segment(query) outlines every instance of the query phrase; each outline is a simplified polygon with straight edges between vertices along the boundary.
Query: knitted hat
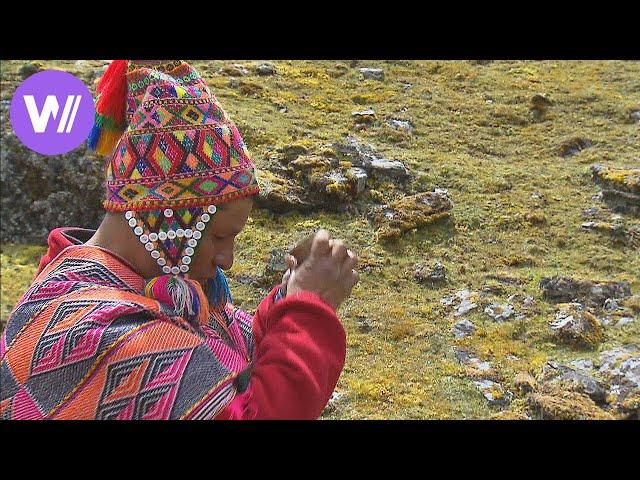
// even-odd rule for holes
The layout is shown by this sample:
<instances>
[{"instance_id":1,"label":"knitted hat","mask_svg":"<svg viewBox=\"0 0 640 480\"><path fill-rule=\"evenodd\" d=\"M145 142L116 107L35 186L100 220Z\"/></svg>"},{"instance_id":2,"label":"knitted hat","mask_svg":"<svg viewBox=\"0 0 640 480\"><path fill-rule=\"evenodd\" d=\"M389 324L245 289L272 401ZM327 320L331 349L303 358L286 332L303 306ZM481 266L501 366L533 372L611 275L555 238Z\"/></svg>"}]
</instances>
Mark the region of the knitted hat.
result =
<instances>
[{"instance_id":1,"label":"knitted hat","mask_svg":"<svg viewBox=\"0 0 640 480\"><path fill-rule=\"evenodd\" d=\"M146 294L166 303L191 320L206 321L209 313L201 304L212 302L223 304L231 298L222 271L218 268L218 277L211 280L208 293L204 295L197 282L184 277L207 223L214 221L217 205L258 193L255 169L240 133L195 69L184 61L134 61L116 60L111 63L97 86L96 121L88 140L89 147L110 158L107 167L106 180L107 198L102 206L108 211L122 213L135 234L166 275L152 279L147 283Z\"/></svg>"}]
</instances>

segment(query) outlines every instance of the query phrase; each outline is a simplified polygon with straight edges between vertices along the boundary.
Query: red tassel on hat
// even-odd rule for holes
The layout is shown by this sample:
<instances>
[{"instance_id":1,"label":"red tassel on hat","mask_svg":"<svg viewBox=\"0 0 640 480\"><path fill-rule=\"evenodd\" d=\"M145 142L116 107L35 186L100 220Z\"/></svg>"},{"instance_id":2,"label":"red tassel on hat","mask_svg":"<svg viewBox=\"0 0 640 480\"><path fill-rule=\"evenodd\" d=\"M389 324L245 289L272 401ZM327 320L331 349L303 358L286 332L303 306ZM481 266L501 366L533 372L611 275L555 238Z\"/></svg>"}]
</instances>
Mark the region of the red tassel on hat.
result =
<instances>
[{"instance_id":1,"label":"red tassel on hat","mask_svg":"<svg viewBox=\"0 0 640 480\"><path fill-rule=\"evenodd\" d=\"M109 155L112 151L126 127L127 89L126 75L128 66L128 60L114 60L108 67L99 82L96 88L98 96L95 107L96 111L95 123L93 129L88 138L88 147L102 155Z\"/></svg>"}]
</instances>

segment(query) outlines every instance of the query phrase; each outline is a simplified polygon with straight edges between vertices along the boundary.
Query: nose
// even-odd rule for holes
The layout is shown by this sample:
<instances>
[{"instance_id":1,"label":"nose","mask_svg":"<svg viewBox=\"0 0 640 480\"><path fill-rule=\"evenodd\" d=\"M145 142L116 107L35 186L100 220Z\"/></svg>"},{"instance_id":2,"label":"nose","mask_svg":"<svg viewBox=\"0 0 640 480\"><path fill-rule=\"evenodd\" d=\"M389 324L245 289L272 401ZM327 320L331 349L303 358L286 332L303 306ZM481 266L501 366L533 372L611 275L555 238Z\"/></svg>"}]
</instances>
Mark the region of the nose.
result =
<instances>
[{"instance_id":1,"label":"nose","mask_svg":"<svg viewBox=\"0 0 640 480\"><path fill-rule=\"evenodd\" d=\"M232 249L227 250L229 251L221 252L215 255L215 262L217 266L224 270L228 270L232 267L234 258Z\"/></svg>"}]
</instances>

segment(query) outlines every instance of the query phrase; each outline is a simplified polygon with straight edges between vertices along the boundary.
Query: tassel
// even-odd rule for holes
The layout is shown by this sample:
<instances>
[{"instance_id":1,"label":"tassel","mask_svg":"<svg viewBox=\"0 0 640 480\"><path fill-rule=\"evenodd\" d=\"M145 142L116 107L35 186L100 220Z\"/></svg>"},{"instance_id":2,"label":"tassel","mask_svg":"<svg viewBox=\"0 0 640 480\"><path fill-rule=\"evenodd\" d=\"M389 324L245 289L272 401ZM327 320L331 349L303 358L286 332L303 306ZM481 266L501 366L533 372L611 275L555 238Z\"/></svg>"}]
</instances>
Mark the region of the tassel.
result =
<instances>
[{"instance_id":1,"label":"tassel","mask_svg":"<svg viewBox=\"0 0 640 480\"><path fill-rule=\"evenodd\" d=\"M226 306L227 302L233 303L232 297L228 283L224 274L221 268L217 266L217 272L216 277L208 280L207 285L207 297L210 304L222 309Z\"/></svg>"},{"instance_id":2,"label":"tassel","mask_svg":"<svg viewBox=\"0 0 640 480\"><path fill-rule=\"evenodd\" d=\"M95 107L96 111L94 126L87 140L89 148L104 156L110 155L126 128L127 88L126 75L129 61L123 60L114 60L105 71L96 88L98 96Z\"/></svg>"},{"instance_id":3,"label":"tassel","mask_svg":"<svg viewBox=\"0 0 640 480\"><path fill-rule=\"evenodd\" d=\"M185 318L190 323L195 326L208 323L209 317L209 309L206 296L199 283L194 280L171 274L151 278L147 283L144 290L145 296L152 298L172 308L178 316Z\"/></svg>"}]
</instances>

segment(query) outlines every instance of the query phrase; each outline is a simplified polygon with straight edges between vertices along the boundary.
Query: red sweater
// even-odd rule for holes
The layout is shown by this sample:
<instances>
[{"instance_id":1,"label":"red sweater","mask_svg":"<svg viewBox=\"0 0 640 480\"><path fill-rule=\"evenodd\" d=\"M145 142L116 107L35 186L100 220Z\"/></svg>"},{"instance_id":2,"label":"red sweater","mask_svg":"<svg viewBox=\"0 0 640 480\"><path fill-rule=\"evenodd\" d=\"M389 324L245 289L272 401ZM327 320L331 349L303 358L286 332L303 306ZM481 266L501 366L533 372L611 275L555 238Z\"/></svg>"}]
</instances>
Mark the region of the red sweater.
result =
<instances>
[{"instance_id":1,"label":"red sweater","mask_svg":"<svg viewBox=\"0 0 640 480\"><path fill-rule=\"evenodd\" d=\"M287 296L274 304L274 297L279 287L274 287L259 305L253 320L254 353L252 374L248 389L220 412L216 419L318 419L333 392L345 362L346 352L346 333L333 308L313 292L302 292ZM65 248L71 245L82 243L94 233L90 230L65 227L54 229L48 237L49 251L41 258L38 273Z\"/></svg>"}]
</instances>

